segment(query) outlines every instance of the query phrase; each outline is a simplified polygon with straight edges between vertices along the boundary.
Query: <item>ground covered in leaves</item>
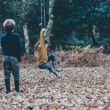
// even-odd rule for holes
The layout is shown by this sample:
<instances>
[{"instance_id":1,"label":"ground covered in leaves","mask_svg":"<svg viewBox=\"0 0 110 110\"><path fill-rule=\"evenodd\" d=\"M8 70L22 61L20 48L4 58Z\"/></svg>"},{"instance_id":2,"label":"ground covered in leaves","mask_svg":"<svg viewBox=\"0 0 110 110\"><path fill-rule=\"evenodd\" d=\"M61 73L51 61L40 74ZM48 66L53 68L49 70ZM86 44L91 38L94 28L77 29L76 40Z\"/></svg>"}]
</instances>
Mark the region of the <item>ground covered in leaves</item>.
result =
<instances>
[{"instance_id":1,"label":"ground covered in leaves","mask_svg":"<svg viewBox=\"0 0 110 110\"><path fill-rule=\"evenodd\" d=\"M97 65L92 66L92 60L94 60L92 56L88 57L87 58L88 60L77 60L77 62L73 62L67 63L67 62L71 57L72 62L73 60L72 58L79 58L80 55L81 54L78 54L79 56L77 56L69 54L71 56L67 57L66 56L68 53L64 52L60 54L58 54L61 58L60 60L59 58L59 63L62 59L62 62L58 64L63 67L64 71L62 73L61 71L62 78L58 81L53 74L48 74L48 71L43 71L38 69L36 64L35 57L34 59L31 55L31 59L29 56L24 58L22 65L21 63L21 68L20 72L21 76L21 85L20 83L21 92L18 94L14 92L14 88L13 79L11 79L11 83L12 91L10 94L6 95L4 92L4 83L3 78L2 69L1 67L0 74L0 110L110 110L110 71L109 62L105 63L105 61L109 61L107 60L109 56L110 55L103 55L102 53L100 54L96 52L94 56L95 56L96 60L95 59ZM97 55L103 57L102 61L104 62L104 65L99 65L97 64L102 64L97 61ZM78 62L80 66L75 66ZM88 56L89 53L85 52ZM87 59L85 58L80 57L80 58L85 59ZM65 62L63 59L65 57ZM70 63L71 63L74 63L70 65ZM31 60L28 59L30 58Z\"/></svg>"}]
</instances>

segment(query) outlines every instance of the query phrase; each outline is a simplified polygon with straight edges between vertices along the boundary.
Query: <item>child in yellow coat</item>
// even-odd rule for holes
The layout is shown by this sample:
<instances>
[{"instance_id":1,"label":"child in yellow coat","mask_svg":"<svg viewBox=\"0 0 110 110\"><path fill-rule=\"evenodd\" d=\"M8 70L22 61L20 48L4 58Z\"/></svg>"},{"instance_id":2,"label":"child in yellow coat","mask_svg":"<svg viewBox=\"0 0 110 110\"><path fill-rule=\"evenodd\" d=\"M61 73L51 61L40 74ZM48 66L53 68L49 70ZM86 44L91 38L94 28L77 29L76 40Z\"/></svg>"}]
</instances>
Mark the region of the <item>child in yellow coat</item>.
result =
<instances>
[{"instance_id":1,"label":"child in yellow coat","mask_svg":"<svg viewBox=\"0 0 110 110\"><path fill-rule=\"evenodd\" d=\"M46 47L47 42L44 37L45 35L44 36L45 32L45 29L42 29L40 33L40 38L39 42L36 46L35 49L37 46L37 55L38 53L37 59L38 67L41 69L46 69L53 73L57 78L60 78L60 76L57 71L55 71L53 67L47 63L50 61L55 61L55 56L53 55L48 56L47 53L47 45Z\"/></svg>"}]
</instances>

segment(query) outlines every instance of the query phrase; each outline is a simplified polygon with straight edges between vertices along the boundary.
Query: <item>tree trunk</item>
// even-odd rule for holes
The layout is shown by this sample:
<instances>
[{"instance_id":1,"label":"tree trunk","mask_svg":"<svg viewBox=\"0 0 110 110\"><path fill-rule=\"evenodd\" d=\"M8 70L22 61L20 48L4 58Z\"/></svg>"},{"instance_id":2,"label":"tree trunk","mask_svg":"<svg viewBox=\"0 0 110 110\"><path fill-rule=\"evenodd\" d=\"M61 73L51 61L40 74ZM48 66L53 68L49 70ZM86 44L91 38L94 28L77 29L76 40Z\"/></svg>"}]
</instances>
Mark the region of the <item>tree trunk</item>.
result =
<instances>
[{"instance_id":1,"label":"tree trunk","mask_svg":"<svg viewBox=\"0 0 110 110\"><path fill-rule=\"evenodd\" d=\"M46 35L49 41L51 50L55 50L56 46L55 43L56 45L56 38L55 40L56 34L58 32L56 32L58 29L58 17L55 15L59 15L57 13L58 10L57 9L59 0L50 0L49 3L49 22L48 22Z\"/></svg>"},{"instance_id":2,"label":"tree trunk","mask_svg":"<svg viewBox=\"0 0 110 110\"><path fill-rule=\"evenodd\" d=\"M93 34L92 24L91 26L89 23L88 27L89 25L89 36L91 37L93 46L96 46L97 44L96 40Z\"/></svg>"},{"instance_id":3,"label":"tree trunk","mask_svg":"<svg viewBox=\"0 0 110 110\"><path fill-rule=\"evenodd\" d=\"M29 54L30 53L29 49L30 51L29 41L29 37L28 32L27 25L26 23L23 27L24 34L25 40L25 44L26 54Z\"/></svg>"}]
</instances>

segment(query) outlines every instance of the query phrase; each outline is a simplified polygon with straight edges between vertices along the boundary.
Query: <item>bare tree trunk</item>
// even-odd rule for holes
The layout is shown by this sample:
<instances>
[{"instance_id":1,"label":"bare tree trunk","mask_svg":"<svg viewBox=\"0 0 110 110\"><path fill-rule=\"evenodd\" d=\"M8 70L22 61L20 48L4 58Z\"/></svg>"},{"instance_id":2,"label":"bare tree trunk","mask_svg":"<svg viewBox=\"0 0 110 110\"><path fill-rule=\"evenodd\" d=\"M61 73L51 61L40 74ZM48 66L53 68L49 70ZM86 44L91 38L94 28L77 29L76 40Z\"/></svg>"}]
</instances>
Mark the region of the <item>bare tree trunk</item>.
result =
<instances>
[{"instance_id":1,"label":"bare tree trunk","mask_svg":"<svg viewBox=\"0 0 110 110\"><path fill-rule=\"evenodd\" d=\"M92 40L93 47L94 46L98 45L97 44L96 40L93 34L92 24L91 26L89 23L88 27L89 25L89 33Z\"/></svg>"},{"instance_id":2,"label":"bare tree trunk","mask_svg":"<svg viewBox=\"0 0 110 110\"><path fill-rule=\"evenodd\" d=\"M46 36L47 36L50 43L50 46L51 50L55 50L55 46L56 48L55 43L56 32L57 33L56 31L58 30L58 22L57 24L58 18L56 16L57 11L56 10L58 3L59 0L50 0L49 3L49 22L48 22Z\"/></svg>"},{"instance_id":3,"label":"bare tree trunk","mask_svg":"<svg viewBox=\"0 0 110 110\"><path fill-rule=\"evenodd\" d=\"M29 48L30 50L29 41L29 37L28 32L27 25L26 23L23 27L25 40L25 44L26 54L29 54L30 53Z\"/></svg>"}]
</instances>

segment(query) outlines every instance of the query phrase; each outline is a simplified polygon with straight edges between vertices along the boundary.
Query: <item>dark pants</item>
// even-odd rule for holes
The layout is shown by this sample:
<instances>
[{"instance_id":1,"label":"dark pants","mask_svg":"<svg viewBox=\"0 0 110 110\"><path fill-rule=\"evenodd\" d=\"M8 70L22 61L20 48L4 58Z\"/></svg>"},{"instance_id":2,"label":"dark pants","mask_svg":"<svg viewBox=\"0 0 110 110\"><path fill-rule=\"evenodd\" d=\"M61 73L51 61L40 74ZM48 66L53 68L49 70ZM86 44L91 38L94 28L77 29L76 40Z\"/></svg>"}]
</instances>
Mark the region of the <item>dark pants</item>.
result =
<instances>
[{"instance_id":1,"label":"dark pants","mask_svg":"<svg viewBox=\"0 0 110 110\"><path fill-rule=\"evenodd\" d=\"M8 79L10 80L11 72L13 74L14 78L14 80L19 80L19 63L16 57L6 56L4 56L3 62L4 74L4 78L5 80Z\"/></svg>"},{"instance_id":2,"label":"dark pants","mask_svg":"<svg viewBox=\"0 0 110 110\"><path fill-rule=\"evenodd\" d=\"M9 93L10 91L10 82L11 72L14 78L15 88L15 89L18 93L19 91L19 63L16 57L8 56L4 56L3 63L4 73L4 77L6 89L6 93Z\"/></svg>"},{"instance_id":3,"label":"dark pants","mask_svg":"<svg viewBox=\"0 0 110 110\"><path fill-rule=\"evenodd\" d=\"M54 68L50 65L48 64L41 64L37 66L41 69L46 69L50 71L51 72L52 72L52 68ZM48 62L52 61L52 63L56 61L56 59L55 55L52 55L48 56Z\"/></svg>"},{"instance_id":4,"label":"dark pants","mask_svg":"<svg viewBox=\"0 0 110 110\"><path fill-rule=\"evenodd\" d=\"M56 61L56 56L52 54L53 55L49 55L48 58L48 62L52 61L52 62Z\"/></svg>"}]
</instances>

